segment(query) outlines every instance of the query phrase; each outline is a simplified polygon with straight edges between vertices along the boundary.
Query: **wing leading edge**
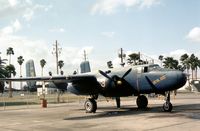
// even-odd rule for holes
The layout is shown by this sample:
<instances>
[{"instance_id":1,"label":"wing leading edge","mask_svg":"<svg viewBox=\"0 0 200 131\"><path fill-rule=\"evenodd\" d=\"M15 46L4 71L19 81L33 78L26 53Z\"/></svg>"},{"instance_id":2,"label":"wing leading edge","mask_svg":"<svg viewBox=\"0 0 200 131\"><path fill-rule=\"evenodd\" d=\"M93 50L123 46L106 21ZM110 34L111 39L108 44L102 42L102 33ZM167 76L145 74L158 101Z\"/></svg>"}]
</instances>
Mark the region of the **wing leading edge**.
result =
<instances>
[{"instance_id":1,"label":"wing leading edge","mask_svg":"<svg viewBox=\"0 0 200 131\"><path fill-rule=\"evenodd\" d=\"M72 83L66 88L70 90L69 91L78 95L89 95L96 94L100 93L99 90L100 85L95 76L93 75L72 75L70 76L56 76L50 77L52 76L44 77L36 77L18 78L0 78L0 81L12 81L16 82L25 81L38 81L47 82L64 83Z\"/></svg>"}]
</instances>

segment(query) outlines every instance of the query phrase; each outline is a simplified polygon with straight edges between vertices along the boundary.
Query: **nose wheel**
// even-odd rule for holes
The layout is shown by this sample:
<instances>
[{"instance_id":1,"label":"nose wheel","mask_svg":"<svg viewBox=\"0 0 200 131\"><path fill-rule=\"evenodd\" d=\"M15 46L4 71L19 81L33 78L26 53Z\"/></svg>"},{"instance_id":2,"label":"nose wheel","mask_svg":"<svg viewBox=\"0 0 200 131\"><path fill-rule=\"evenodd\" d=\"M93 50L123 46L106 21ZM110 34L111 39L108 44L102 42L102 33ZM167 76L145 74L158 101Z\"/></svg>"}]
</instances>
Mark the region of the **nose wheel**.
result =
<instances>
[{"instance_id":1,"label":"nose wheel","mask_svg":"<svg viewBox=\"0 0 200 131\"><path fill-rule=\"evenodd\" d=\"M170 101L170 92L168 92L166 96L166 101L163 105L163 111L167 112L171 112L173 107Z\"/></svg>"},{"instance_id":2,"label":"nose wheel","mask_svg":"<svg viewBox=\"0 0 200 131\"><path fill-rule=\"evenodd\" d=\"M96 99L90 98L86 100L84 106L87 114L88 113L95 113L97 109L97 104L95 100Z\"/></svg>"}]
</instances>

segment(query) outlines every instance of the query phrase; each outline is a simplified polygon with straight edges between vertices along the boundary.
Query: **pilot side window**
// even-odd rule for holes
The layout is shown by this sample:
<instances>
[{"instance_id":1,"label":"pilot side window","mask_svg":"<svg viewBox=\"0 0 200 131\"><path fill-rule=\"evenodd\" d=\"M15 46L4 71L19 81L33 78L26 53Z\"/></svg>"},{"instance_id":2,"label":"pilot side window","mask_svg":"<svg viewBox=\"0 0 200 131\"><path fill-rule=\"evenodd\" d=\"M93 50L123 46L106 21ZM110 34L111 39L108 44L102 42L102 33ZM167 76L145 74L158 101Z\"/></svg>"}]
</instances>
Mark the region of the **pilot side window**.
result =
<instances>
[{"instance_id":1,"label":"pilot side window","mask_svg":"<svg viewBox=\"0 0 200 131\"><path fill-rule=\"evenodd\" d=\"M137 73L144 73L148 72L148 67L138 67L137 69Z\"/></svg>"},{"instance_id":2,"label":"pilot side window","mask_svg":"<svg viewBox=\"0 0 200 131\"><path fill-rule=\"evenodd\" d=\"M148 72L148 67L144 67L144 73Z\"/></svg>"}]
</instances>

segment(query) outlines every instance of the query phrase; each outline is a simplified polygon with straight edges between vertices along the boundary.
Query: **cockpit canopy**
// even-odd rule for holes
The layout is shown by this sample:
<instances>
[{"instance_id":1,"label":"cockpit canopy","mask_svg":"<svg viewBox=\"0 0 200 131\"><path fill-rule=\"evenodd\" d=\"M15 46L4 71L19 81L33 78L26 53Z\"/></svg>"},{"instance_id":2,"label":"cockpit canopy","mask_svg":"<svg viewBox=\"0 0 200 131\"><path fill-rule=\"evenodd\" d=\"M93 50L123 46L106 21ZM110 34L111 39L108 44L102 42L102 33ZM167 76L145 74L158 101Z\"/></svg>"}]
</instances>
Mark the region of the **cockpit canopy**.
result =
<instances>
[{"instance_id":1,"label":"cockpit canopy","mask_svg":"<svg viewBox=\"0 0 200 131\"><path fill-rule=\"evenodd\" d=\"M137 73L144 73L148 72L153 71L161 70L161 67L157 64L153 64L149 65L143 65L137 66L135 67L137 71Z\"/></svg>"}]
</instances>

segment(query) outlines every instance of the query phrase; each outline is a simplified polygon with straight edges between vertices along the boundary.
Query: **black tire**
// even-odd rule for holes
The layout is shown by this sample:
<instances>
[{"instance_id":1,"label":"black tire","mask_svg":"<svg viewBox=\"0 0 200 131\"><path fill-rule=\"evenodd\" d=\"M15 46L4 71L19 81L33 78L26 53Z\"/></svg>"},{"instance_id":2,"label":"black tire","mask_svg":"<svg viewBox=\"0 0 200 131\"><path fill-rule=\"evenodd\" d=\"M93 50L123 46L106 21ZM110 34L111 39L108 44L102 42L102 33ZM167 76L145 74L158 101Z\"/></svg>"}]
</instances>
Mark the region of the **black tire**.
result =
<instances>
[{"instance_id":1,"label":"black tire","mask_svg":"<svg viewBox=\"0 0 200 131\"><path fill-rule=\"evenodd\" d=\"M168 101L164 103L163 106L163 111L167 112L171 112L173 107L171 103L172 102L168 102Z\"/></svg>"},{"instance_id":2,"label":"black tire","mask_svg":"<svg viewBox=\"0 0 200 131\"><path fill-rule=\"evenodd\" d=\"M148 102L148 100L146 96L142 95L140 95L139 97L138 95L136 102L139 109L143 109L147 108Z\"/></svg>"},{"instance_id":3,"label":"black tire","mask_svg":"<svg viewBox=\"0 0 200 131\"><path fill-rule=\"evenodd\" d=\"M90 98L91 99L87 99L84 105L86 112L87 113L95 113L97 108L97 104L95 100Z\"/></svg>"}]
</instances>

